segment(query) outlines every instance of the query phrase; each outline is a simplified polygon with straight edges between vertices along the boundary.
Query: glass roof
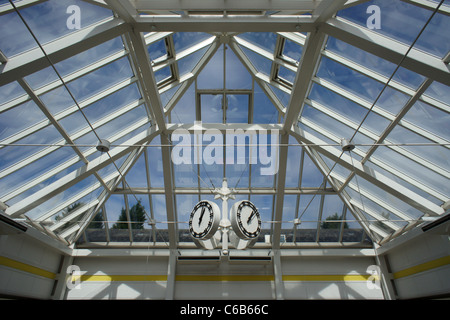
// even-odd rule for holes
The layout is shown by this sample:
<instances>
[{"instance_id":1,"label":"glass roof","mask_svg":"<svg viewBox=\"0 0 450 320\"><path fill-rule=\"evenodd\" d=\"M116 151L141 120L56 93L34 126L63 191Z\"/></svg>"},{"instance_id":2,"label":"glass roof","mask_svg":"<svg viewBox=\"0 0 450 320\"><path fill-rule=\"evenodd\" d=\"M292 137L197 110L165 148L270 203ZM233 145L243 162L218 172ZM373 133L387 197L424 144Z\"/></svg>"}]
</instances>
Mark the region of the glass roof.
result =
<instances>
[{"instance_id":1,"label":"glass roof","mask_svg":"<svg viewBox=\"0 0 450 320\"><path fill-rule=\"evenodd\" d=\"M0 6L0 116L0 201L7 206L4 214L30 225L69 245L141 245L167 248L196 247L189 233L189 216L195 204L204 199L223 204L216 196L225 178L235 197L228 201L228 208L240 200L251 200L261 213L262 230L254 247L292 247L321 244L367 246L383 244L423 223L423 217L438 217L448 213L450 148L449 44L450 1L304 1L297 9L278 2L251 11L211 2L211 8L198 8L195 1L181 8L172 1L156 4L127 0L110 6L102 1L1 1ZM103 139L111 143L107 153L96 148ZM344 151L341 139L347 139L355 149Z\"/></svg>"}]
</instances>

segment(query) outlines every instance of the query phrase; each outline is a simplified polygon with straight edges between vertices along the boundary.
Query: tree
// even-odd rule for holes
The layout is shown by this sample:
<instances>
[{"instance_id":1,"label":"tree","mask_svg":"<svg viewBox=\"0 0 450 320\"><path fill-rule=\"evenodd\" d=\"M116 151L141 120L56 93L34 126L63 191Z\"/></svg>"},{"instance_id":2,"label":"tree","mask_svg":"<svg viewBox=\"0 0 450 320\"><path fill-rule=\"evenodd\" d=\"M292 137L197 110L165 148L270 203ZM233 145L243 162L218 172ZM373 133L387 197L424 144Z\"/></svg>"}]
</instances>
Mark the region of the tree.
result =
<instances>
[{"instance_id":1,"label":"tree","mask_svg":"<svg viewBox=\"0 0 450 320\"><path fill-rule=\"evenodd\" d=\"M55 216L55 220L58 221L63 220L68 214L84 204L80 202L76 202L62 210L61 214Z\"/></svg>"},{"instance_id":2,"label":"tree","mask_svg":"<svg viewBox=\"0 0 450 320\"><path fill-rule=\"evenodd\" d=\"M321 228L326 229L340 229L342 221L341 223L339 220L343 220L342 214L340 217L336 212L335 214L330 216L325 219L325 220L326 221L321 223ZM344 222L344 228L346 229L349 227L348 226L347 222Z\"/></svg>"},{"instance_id":3,"label":"tree","mask_svg":"<svg viewBox=\"0 0 450 320\"><path fill-rule=\"evenodd\" d=\"M144 229L144 223L146 219L145 210L140 201L140 199L136 204L132 206L129 210L130 221L132 222L131 227L133 229ZM121 213L117 221L113 226L112 229L128 229L128 223L127 225L128 219L126 213L126 209L122 207Z\"/></svg>"},{"instance_id":4,"label":"tree","mask_svg":"<svg viewBox=\"0 0 450 320\"><path fill-rule=\"evenodd\" d=\"M103 229L104 227L103 217L103 213L102 209L100 209L90 223L88 227L90 229Z\"/></svg>"}]
</instances>

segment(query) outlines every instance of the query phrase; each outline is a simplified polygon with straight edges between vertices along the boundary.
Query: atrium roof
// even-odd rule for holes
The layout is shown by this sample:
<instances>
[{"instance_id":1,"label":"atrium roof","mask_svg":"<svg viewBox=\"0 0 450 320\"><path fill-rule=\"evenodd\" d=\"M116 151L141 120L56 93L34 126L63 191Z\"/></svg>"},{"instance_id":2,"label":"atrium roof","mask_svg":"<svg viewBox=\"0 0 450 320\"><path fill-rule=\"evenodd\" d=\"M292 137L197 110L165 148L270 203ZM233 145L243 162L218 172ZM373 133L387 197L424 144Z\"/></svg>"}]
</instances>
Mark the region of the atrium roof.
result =
<instances>
[{"instance_id":1,"label":"atrium roof","mask_svg":"<svg viewBox=\"0 0 450 320\"><path fill-rule=\"evenodd\" d=\"M376 242L381 245L429 220L445 215L450 197L450 102L449 77L450 23L450 2L420 0L220 1L65 0L22 0L12 2L0 0L0 202L5 205L4 215L29 225L68 245L125 244L175 248L194 246L188 230L189 214L199 200L222 202L214 197L225 177L236 198L228 204L244 199L252 201L261 213L262 230L255 247L291 247L320 244L369 246ZM111 145L105 153L96 148L106 139ZM342 138L355 148L346 151Z\"/></svg>"}]
</instances>

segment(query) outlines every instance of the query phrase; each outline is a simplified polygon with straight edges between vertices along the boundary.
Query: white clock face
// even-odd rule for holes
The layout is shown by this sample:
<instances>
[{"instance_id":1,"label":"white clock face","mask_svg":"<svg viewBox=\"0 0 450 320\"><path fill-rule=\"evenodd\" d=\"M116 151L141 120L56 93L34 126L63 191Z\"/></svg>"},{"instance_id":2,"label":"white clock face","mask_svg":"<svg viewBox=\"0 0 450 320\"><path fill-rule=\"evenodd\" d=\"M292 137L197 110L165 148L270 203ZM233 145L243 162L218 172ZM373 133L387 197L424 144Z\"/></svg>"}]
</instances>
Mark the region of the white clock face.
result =
<instances>
[{"instance_id":1,"label":"white clock face","mask_svg":"<svg viewBox=\"0 0 450 320\"><path fill-rule=\"evenodd\" d=\"M244 200L234 205L231 215L233 228L235 229L236 234L242 238L247 239L251 239L255 238L259 235L261 228L261 221L259 212L255 206L249 201Z\"/></svg>"},{"instance_id":2,"label":"white clock face","mask_svg":"<svg viewBox=\"0 0 450 320\"><path fill-rule=\"evenodd\" d=\"M193 237L197 239L207 239L214 235L217 230L218 225L220 217L220 213L218 211L218 206L214 203L207 201L200 201L194 208L191 214L189 222L189 226L190 232Z\"/></svg>"}]
</instances>

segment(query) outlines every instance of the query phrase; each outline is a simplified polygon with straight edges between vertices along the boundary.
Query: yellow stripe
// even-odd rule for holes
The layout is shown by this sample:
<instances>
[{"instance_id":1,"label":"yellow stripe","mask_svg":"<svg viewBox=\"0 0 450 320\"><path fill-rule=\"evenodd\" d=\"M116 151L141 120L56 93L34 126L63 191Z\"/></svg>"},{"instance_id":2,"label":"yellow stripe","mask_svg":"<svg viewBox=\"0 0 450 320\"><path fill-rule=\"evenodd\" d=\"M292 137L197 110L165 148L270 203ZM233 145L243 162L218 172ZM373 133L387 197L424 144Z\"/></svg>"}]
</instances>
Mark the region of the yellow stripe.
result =
<instances>
[{"instance_id":1,"label":"yellow stripe","mask_svg":"<svg viewBox=\"0 0 450 320\"><path fill-rule=\"evenodd\" d=\"M132 281L167 281L167 275L82 275L80 276L72 276L71 280L74 282L78 280L82 281L105 282L119 281L123 282Z\"/></svg>"},{"instance_id":2,"label":"yellow stripe","mask_svg":"<svg viewBox=\"0 0 450 320\"><path fill-rule=\"evenodd\" d=\"M413 275L414 274L426 271L443 266L450 264L450 256L448 256L437 259L424 263L393 273L394 279L397 279Z\"/></svg>"},{"instance_id":3,"label":"yellow stripe","mask_svg":"<svg viewBox=\"0 0 450 320\"><path fill-rule=\"evenodd\" d=\"M275 276L271 275L178 275L175 277L175 281L273 281Z\"/></svg>"},{"instance_id":4,"label":"yellow stripe","mask_svg":"<svg viewBox=\"0 0 450 320\"><path fill-rule=\"evenodd\" d=\"M324 275L283 275L282 278L283 281L368 281L371 276L373 280L379 280L379 277L376 275Z\"/></svg>"},{"instance_id":5,"label":"yellow stripe","mask_svg":"<svg viewBox=\"0 0 450 320\"><path fill-rule=\"evenodd\" d=\"M51 279L55 279L56 275L55 273L24 263L11 259L6 257L0 256L0 265L1 265L23 271L36 275Z\"/></svg>"}]
</instances>

